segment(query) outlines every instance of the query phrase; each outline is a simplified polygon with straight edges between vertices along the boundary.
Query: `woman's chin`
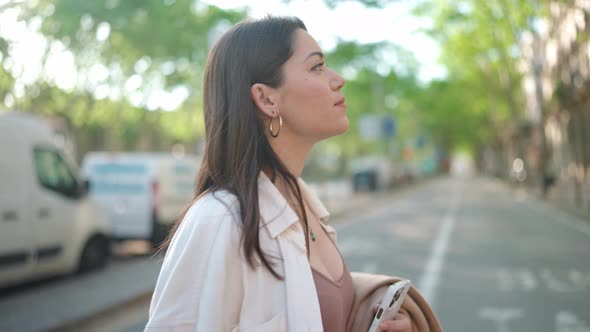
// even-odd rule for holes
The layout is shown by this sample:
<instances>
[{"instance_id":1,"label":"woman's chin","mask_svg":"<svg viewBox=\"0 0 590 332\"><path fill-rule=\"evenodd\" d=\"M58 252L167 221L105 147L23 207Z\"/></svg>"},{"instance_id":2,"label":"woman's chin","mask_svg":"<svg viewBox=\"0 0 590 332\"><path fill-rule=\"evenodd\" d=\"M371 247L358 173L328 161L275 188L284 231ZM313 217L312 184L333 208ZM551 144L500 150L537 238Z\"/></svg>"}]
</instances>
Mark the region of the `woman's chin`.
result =
<instances>
[{"instance_id":1,"label":"woman's chin","mask_svg":"<svg viewBox=\"0 0 590 332\"><path fill-rule=\"evenodd\" d=\"M350 126L350 122L348 118L346 116L343 120L343 122L341 128L340 127L341 131L338 134L338 135L343 134L347 132Z\"/></svg>"},{"instance_id":2,"label":"woman's chin","mask_svg":"<svg viewBox=\"0 0 590 332\"><path fill-rule=\"evenodd\" d=\"M345 117L333 131L329 137L341 135L347 132L350 126L350 122L349 122L348 118Z\"/></svg>"}]
</instances>

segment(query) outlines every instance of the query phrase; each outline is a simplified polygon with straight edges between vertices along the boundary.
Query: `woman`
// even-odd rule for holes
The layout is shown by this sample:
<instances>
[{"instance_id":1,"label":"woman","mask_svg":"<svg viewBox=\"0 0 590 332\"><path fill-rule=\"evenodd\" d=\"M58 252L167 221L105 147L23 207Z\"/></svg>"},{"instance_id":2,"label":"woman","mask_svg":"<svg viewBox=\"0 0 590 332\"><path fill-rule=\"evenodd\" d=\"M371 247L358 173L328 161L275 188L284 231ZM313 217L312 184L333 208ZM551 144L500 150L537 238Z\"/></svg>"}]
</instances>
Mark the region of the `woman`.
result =
<instances>
[{"instance_id":1,"label":"woman","mask_svg":"<svg viewBox=\"0 0 590 332\"><path fill-rule=\"evenodd\" d=\"M336 246L334 229L324 223L328 215L326 209L300 178L305 159L313 145L322 140L345 132L349 126L342 90L345 80L326 66L323 52L298 18L268 17L260 20L242 22L223 35L211 51L205 72L204 101L207 144L197 182L196 197L177 226L166 254L152 300L147 331L343 331L351 309L354 295L350 274ZM409 318L400 314L396 319L382 323L382 331L410 331Z\"/></svg>"}]
</instances>

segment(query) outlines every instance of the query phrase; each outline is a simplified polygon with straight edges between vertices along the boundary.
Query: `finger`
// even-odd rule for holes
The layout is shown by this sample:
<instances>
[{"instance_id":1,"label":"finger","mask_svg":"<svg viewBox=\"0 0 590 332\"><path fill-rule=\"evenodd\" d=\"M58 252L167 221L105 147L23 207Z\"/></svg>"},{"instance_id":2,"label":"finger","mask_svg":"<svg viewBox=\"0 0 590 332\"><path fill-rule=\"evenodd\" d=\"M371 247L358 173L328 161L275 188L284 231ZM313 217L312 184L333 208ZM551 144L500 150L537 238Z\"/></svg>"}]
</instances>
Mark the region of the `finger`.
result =
<instances>
[{"instance_id":1,"label":"finger","mask_svg":"<svg viewBox=\"0 0 590 332\"><path fill-rule=\"evenodd\" d=\"M409 331L411 327L411 323L409 319L409 318L404 315L399 315L393 320L387 320L382 322L381 327L381 331L397 332L400 331Z\"/></svg>"},{"instance_id":2,"label":"finger","mask_svg":"<svg viewBox=\"0 0 590 332\"><path fill-rule=\"evenodd\" d=\"M407 316L402 314L398 312L393 316L392 320L398 320L406 318L406 317Z\"/></svg>"},{"instance_id":3,"label":"finger","mask_svg":"<svg viewBox=\"0 0 590 332\"><path fill-rule=\"evenodd\" d=\"M377 305L374 305L372 309L374 314L375 314L377 313L379 308L379 304L375 304Z\"/></svg>"}]
</instances>

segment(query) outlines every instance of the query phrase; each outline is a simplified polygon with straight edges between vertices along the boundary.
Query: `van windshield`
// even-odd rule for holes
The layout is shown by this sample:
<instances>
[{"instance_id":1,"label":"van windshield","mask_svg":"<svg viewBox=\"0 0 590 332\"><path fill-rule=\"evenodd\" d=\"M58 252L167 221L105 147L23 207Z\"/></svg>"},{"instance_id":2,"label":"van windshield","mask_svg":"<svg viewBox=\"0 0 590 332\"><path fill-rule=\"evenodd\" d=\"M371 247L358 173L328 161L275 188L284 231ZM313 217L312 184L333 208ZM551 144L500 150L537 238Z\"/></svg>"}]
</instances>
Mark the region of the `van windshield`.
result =
<instances>
[{"instance_id":1,"label":"van windshield","mask_svg":"<svg viewBox=\"0 0 590 332\"><path fill-rule=\"evenodd\" d=\"M33 150L34 156L35 170L40 184L45 188L65 195L71 197L75 197L78 191L78 184L69 166L62 157L56 150L48 148L36 148Z\"/></svg>"}]
</instances>

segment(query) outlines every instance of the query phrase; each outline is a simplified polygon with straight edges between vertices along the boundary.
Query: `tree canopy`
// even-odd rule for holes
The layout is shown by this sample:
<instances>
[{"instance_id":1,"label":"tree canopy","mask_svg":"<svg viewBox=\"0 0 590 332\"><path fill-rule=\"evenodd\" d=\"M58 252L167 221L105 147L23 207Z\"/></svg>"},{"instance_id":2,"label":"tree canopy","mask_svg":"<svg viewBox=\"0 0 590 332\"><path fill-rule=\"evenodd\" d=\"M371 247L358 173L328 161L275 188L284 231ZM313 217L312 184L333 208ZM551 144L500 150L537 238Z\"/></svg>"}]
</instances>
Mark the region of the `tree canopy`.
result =
<instances>
[{"instance_id":1,"label":"tree canopy","mask_svg":"<svg viewBox=\"0 0 590 332\"><path fill-rule=\"evenodd\" d=\"M72 126L81 145L81 152L93 149L167 149L173 144L182 143L195 150L203 136L202 102L201 98L203 68L212 42L228 27L247 16L243 10L226 10L192 0L165 0L151 1L129 0L86 1L64 0L39 0L14 4L21 20L46 37L45 62L52 47L60 46L72 54L77 77L75 89L62 89L46 75L24 89L24 93L15 93L15 85L18 80L5 64L11 60L10 39L0 35L0 98L12 101L16 108L64 117ZM501 0L494 2L482 0L443 1L424 0L416 2L415 15L429 18L433 23L426 32L441 45L441 62L447 69L447 77L430 82L420 82L417 77L418 64L412 54L398 45L384 42L369 44L341 41L327 53L327 64L344 75L348 82L344 88L352 127L348 133L322 144L318 151L349 157L364 153L387 153L398 159L403 148L425 138L433 145L444 150L463 148L474 150L481 144L495 139L523 117L523 98L521 90L520 42L523 32L535 28L535 24L544 13L544 5L524 0ZM362 118L370 114L393 117L396 124L396 136L385 140L363 140L358 128ZM164 93L178 102L170 109L153 102L153 95ZM366 6L381 7L395 1L391 0L357 0ZM325 0L329 6L338 6L339 0ZM384 60L396 63L392 68L383 67Z\"/></svg>"}]
</instances>

